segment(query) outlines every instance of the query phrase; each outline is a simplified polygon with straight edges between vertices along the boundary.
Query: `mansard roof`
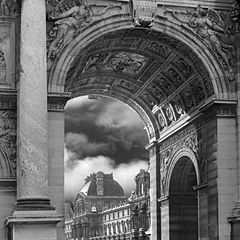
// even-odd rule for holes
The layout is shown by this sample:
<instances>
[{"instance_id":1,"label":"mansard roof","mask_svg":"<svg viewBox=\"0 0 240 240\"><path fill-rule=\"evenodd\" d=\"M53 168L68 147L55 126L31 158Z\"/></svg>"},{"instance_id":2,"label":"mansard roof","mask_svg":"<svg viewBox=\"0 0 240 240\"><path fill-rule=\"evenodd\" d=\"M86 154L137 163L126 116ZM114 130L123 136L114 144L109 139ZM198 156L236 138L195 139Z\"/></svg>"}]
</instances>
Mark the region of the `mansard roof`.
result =
<instances>
[{"instance_id":1,"label":"mansard roof","mask_svg":"<svg viewBox=\"0 0 240 240\"><path fill-rule=\"evenodd\" d=\"M102 172L97 172L99 173L94 173L87 177L84 186L80 189L80 193L83 193L88 196L124 196L124 192L123 189L119 183L113 179L113 174L105 174Z\"/></svg>"}]
</instances>

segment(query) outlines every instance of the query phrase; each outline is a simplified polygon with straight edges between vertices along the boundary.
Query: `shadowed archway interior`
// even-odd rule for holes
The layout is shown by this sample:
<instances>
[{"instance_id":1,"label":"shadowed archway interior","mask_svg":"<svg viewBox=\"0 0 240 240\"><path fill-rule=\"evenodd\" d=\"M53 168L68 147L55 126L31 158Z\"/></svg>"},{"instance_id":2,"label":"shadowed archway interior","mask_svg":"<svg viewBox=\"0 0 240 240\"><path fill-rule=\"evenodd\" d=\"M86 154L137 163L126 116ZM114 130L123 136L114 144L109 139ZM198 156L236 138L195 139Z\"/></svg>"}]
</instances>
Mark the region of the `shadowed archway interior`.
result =
<instances>
[{"instance_id":1,"label":"shadowed archway interior","mask_svg":"<svg viewBox=\"0 0 240 240\"><path fill-rule=\"evenodd\" d=\"M192 162L188 157L183 157L178 160L175 166L172 174L170 182L169 197L169 206L170 228L170 240L182 240L186 239L197 240L198 238L198 206L197 191L193 189L197 184L196 171Z\"/></svg>"}]
</instances>

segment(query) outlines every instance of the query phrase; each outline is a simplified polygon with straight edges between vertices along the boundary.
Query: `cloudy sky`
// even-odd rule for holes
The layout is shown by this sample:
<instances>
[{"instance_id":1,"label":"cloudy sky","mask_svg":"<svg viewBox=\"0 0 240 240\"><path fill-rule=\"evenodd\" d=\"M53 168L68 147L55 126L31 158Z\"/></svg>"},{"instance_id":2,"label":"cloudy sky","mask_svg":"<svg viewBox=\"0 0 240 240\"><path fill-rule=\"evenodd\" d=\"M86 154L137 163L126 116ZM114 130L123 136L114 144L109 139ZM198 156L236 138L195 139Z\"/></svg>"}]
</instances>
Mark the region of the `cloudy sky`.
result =
<instances>
[{"instance_id":1,"label":"cloudy sky","mask_svg":"<svg viewBox=\"0 0 240 240\"><path fill-rule=\"evenodd\" d=\"M65 110L65 197L66 201L72 201L79 189L83 186L85 178L93 172L102 171L106 173L113 173L115 179L121 184L125 191L125 195L129 195L135 186L133 177L138 173L140 169L147 169L148 152L144 149L147 142L147 135L142 121L134 111L122 102L108 98L89 99L85 96L70 100L67 104Z\"/></svg>"}]
</instances>

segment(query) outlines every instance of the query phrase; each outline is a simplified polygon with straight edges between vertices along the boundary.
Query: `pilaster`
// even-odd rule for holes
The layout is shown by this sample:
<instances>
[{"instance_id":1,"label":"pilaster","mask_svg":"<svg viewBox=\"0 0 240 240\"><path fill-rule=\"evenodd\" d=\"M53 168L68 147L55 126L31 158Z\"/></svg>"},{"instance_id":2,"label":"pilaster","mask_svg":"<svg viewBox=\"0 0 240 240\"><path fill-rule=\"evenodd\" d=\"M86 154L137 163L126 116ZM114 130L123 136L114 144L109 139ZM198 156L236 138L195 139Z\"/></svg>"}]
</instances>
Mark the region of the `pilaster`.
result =
<instances>
[{"instance_id":1,"label":"pilaster","mask_svg":"<svg viewBox=\"0 0 240 240\"><path fill-rule=\"evenodd\" d=\"M237 184L236 182L237 188L236 190L237 194L237 200L234 205L232 212L232 216L228 218L228 219L231 224L231 240L235 240L239 239L240 233L240 107L239 103L240 99L240 5L239 1L235 1L235 4L233 8L232 15L232 19L235 24L235 31L232 36L232 40L234 43L233 48L234 46L235 57L234 61L236 62L235 67L235 79L237 87L237 90L236 95L238 100L237 111L237 122L236 126L237 130Z\"/></svg>"},{"instance_id":2,"label":"pilaster","mask_svg":"<svg viewBox=\"0 0 240 240\"><path fill-rule=\"evenodd\" d=\"M158 142L152 142L145 148L149 150L150 162L150 177L151 175L150 182L150 203L151 221L150 232L151 236L150 239L155 240L160 238L161 225L160 220L160 209L158 205L158 201L157 200L159 196L159 192L160 188L159 186L160 178L160 168L159 163L160 165L159 154L159 147L157 143Z\"/></svg>"},{"instance_id":3,"label":"pilaster","mask_svg":"<svg viewBox=\"0 0 240 240\"><path fill-rule=\"evenodd\" d=\"M237 117L236 113L237 105L237 101L231 100L216 100L207 105L202 109L206 117L213 120L209 121L209 125L205 125L208 133L212 130L209 126L211 122L214 122L215 128L215 133L214 140L210 141L211 138L208 135L208 166L207 181L208 227L208 237L212 238L216 236L218 240L225 239L230 239L231 229L228 219L233 207L236 197L237 175L238 177L237 166L238 159L237 148L237 137L236 133L237 123Z\"/></svg>"}]
</instances>

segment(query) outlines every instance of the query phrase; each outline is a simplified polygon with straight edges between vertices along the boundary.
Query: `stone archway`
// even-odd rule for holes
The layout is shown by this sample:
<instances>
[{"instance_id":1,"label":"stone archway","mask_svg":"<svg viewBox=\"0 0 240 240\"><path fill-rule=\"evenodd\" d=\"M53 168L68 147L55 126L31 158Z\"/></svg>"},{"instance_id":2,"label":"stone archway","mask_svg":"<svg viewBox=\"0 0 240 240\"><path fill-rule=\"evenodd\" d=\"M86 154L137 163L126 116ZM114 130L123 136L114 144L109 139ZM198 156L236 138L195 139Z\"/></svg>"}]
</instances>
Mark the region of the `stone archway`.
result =
<instances>
[{"instance_id":1,"label":"stone archway","mask_svg":"<svg viewBox=\"0 0 240 240\"><path fill-rule=\"evenodd\" d=\"M90 94L105 95L119 99L127 103L141 115L147 127L149 142L151 181L151 239L166 239L163 230L158 226L160 215L169 215L162 207L160 213L159 202L163 207L167 202L169 160L172 156L168 150L173 146L182 147L179 143L188 144L196 156L200 167L201 183L209 196L203 196L206 209L214 209L210 215L207 211L203 217L206 221L203 238L218 238L224 234L226 238L230 238L229 225L226 219L232 209L237 183L238 175L236 169L238 165L237 152L237 143L236 104L234 98L240 99L236 89L237 83L229 76L237 59L233 58L233 43L227 41L227 34L234 29L239 30L238 26L224 25L217 29L212 27L215 22L209 17L212 13L223 24L228 24L231 2L202 1L203 6L196 6L196 1L191 1L191 7L180 1L162 1L157 4L154 25L149 28L142 26L135 27L133 21L128 1L89 1L88 5L83 7L84 16L80 16L80 24L76 24L75 16L65 21L58 21L71 12L77 3L81 5L85 1L69 0L64 1L54 0L47 1L47 11L45 1L22 0L21 13L20 56L18 90L18 142L18 151L17 208L13 215L7 218L7 223L16 234L15 238L23 238L27 234L33 238L39 233L39 238L45 239L49 236L56 240L56 224L62 219L53 212L53 204L57 212L63 216L63 149L64 105L68 97ZM197 131L205 130L207 138L207 157L200 150L201 142L186 141L186 136L192 134L190 124ZM223 169L231 187L226 198L223 181L217 181L218 174ZM48 16L47 30L48 59L46 59L46 11ZM50 235L46 234L44 224L50 225ZM33 211L37 209L44 210L40 214ZM22 222L28 224L24 231ZM227 132L229 143L224 139ZM236 72L235 80L239 78L239 73ZM231 162L232 169L226 167ZM220 196L224 201L216 201ZM25 213L22 209L27 210L27 221ZM160 151L166 154L162 158ZM4 7L9 7L2 1ZM60 15L50 15L54 12ZM221 37L221 42L215 37ZM11 94L5 90L4 94ZM212 171L207 171L207 166ZM33 216L29 221L29 215Z\"/></svg>"},{"instance_id":2,"label":"stone archway","mask_svg":"<svg viewBox=\"0 0 240 240\"><path fill-rule=\"evenodd\" d=\"M194 186L197 186L197 177L195 168L191 160L187 157L181 157L175 165L171 175L169 193L169 222L170 230L169 228L170 236L170 240L182 240L186 239L198 240L198 203L197 192L194 188Z\"/></svg>"},{"instance_id":3,"label":"stone archway","mask_svg":"<svg viewBox=\"0 0 240 240\"><path fill-rule=\"evenodd\" d=\"M156 199L161 196L160 177L160 167L159 142L168 136L172 129L178 129L181 123L185 124L199 113L199 107L216 98L227 98L231 95L230 86L227 75L214 52L209 48L191 31L183 30L180 23L176 21L172 25L173 18L165 19L158 18L152 28L133 27L131 18L123 3L121 11L113 8L106 17L102 18L82 29L81 33L61 50L51 61L51 66L49 73L48 91L63 94L70 91L72 97L84 95L106 95L120 100L126 103L136 111L143 118L149 137L149 141L152 197L151 204L152 239L160 238L159 220L160 216ZM161 7L159 15L164 15Z\"/></svg>"}]
</instances>

